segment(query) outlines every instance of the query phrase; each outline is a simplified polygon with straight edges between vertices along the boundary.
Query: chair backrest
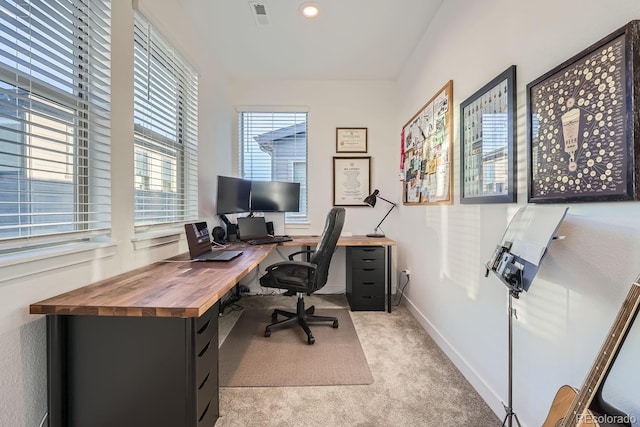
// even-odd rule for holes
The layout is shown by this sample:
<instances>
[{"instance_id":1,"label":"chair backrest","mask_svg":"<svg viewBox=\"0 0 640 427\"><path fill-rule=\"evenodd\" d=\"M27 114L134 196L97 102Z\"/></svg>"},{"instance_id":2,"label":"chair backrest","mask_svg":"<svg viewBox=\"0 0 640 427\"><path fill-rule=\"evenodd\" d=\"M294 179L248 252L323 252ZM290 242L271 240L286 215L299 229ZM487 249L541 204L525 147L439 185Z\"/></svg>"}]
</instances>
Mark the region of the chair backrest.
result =
<instances>
[{"instance_id":1,"label":"chair backrest","mask_svg":"<svg viewBox=\"0 0 640 427\"><path fill-rule=\"evenodd\" d=\"M324 286L327 280L330 262L343 228L345 217L345 208L333 207L327 215L323 232L313 254L310 259L311 262L317 265L315 287L312 291L318 290Z\"/></svg>"}]
</instances>

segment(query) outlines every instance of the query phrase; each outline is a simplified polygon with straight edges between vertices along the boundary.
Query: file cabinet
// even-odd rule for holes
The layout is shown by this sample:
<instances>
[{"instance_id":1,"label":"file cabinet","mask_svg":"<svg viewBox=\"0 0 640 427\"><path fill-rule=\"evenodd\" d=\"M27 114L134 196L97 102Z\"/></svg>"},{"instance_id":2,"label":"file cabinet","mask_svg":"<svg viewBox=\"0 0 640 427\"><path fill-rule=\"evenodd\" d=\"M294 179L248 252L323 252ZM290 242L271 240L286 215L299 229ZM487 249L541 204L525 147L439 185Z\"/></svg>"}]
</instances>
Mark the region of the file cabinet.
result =
<instances>
[{"instance_id":1,"label":"file cabinet","mask_svg":"<svg viewBox=\"0 0 640 427\"><path fill-rule=\"evenodd\" d=\"M386 265L385 260L385 247L379 246L355 246L346 248L346 292L348 301L352 311L385 311L385 269Z\"/></svg>"},{"instance_id":2,"label":"file cabinet","mask_svg":"<svg viewBox=\"0 0 640 427\"><path fill-rule=\"evenodd\" d=\"M218 302L198 318L91 316L46 316L49 336L49 395L50 427L136 427L143 426L166 427L213 427L219 415L218 382Z\"/></svg>"}]
</instances>

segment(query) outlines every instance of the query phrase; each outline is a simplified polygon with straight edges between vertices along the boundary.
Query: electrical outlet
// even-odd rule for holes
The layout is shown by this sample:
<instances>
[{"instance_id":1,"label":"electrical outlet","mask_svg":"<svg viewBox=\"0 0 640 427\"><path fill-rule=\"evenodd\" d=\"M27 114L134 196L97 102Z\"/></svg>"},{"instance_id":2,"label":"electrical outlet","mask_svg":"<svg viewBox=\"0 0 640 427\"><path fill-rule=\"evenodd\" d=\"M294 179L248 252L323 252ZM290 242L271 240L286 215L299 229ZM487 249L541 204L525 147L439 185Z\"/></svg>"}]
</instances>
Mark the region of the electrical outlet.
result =
<instances>
[{"instance_id":1,"label":"electrical outlet","mask_svg":"<svg viewBox=\"0 0 640 427\"><path fill-rule=\"evenodd\" d=\"M401 271L408 277L406 278L410 278L410 275L411 273L409 269L405 269Z\"/></svg>"}]
</instances>

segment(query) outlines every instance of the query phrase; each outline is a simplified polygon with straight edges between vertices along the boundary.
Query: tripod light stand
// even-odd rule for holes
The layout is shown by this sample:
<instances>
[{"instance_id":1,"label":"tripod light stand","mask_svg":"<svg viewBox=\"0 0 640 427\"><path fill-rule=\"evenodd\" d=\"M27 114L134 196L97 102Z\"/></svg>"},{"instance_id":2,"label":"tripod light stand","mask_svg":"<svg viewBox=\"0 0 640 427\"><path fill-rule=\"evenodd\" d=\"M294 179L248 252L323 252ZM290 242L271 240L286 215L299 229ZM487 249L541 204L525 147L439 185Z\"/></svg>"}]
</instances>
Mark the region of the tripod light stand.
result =
<instances>
[{"instance_id":1,"label":"tripod light stand","mask_svg":"<svg viewBox=\"0 0 640 427\"><path fill-rule=\"evenodd\" d=\"M387 217L396 205L396 204L380 196L379 195L379 190L375 189L373 193L364 199L364 203L374 208L377 201L377 197L392 205L389 210L375 228L373 233L367 235L367 237L376 237L381 238L385 237L385 234L381 232L378 232L382 223Z\"/></svg>"}]
</instances>

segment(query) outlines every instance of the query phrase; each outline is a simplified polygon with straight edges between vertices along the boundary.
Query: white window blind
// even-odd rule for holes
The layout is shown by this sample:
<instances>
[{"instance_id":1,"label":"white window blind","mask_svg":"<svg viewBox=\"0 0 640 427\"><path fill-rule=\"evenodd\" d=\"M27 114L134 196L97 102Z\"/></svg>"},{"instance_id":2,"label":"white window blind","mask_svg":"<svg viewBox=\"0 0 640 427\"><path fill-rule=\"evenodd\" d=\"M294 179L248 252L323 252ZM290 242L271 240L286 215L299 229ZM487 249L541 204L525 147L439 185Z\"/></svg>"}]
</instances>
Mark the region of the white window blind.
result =
<instances>
[{"instance_id":1,"label":"white window blind","mask_svg":"<svg viewBox=\"0 0 640 427\"><path fill-rule=\"evenodd\" d=\"M284 219L288 223L300 223L308 221L307 208L307 112L239 112L239 159L242 178L252 180L267 180L293 182L300 182L300 212L287 212Z\"/></svg>"},{"instance_id":2,"label":"white window blind","mask_svg":"<svg viewBox=\"0 0 640 427\"><path fill-rule=\"evenodd\" d=\"M144 226L196 219L198 214L197 209L197 113L198 77L194 68L182 58L179 53L149 22L142 14L136 12L135 20L134 73L135 207L135 226Z\"/></svg>"},{"instance_id":3,"label":"white window blind","mask_svg":"<svg viewBox=\"0 0 640 427\"><path fill-rule=\"evenodd\" d=\"M21 240L28 239L37 244L70 241L108 232L111 226L110 149L110 47L111 6L108 0L77 0L21 1L1 0L0 5L0 242L8 248L26 244Z\"/></svg>"}]
</instances>

